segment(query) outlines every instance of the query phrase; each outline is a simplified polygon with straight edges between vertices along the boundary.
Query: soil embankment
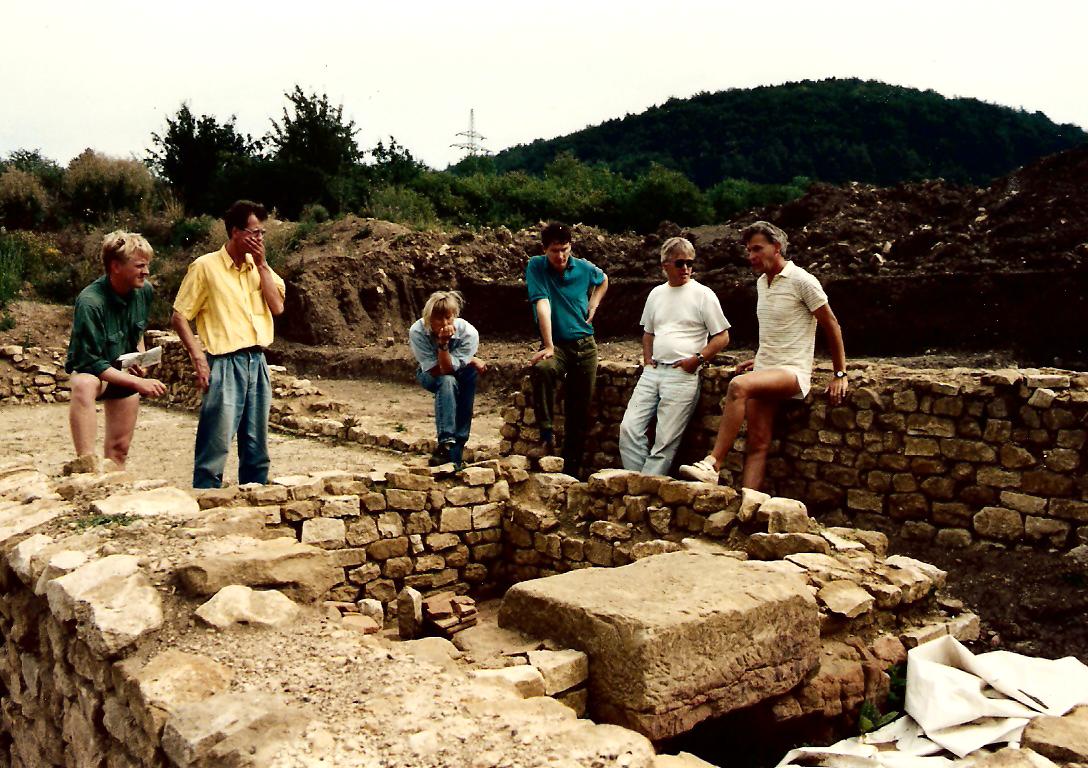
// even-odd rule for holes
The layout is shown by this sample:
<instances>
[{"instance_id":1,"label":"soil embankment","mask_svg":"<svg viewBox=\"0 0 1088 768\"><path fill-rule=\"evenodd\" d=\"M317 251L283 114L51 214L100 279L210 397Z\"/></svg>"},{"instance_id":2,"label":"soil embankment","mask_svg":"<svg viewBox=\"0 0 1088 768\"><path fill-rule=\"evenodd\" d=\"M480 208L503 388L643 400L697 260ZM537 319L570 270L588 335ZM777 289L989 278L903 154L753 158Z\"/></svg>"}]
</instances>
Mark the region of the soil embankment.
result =
<instances>
[{"instance_id":1,"label":"soil embankment","mask_svg":"<svg viewBox=\"0 0 1088 768\"><path fill-rule=\"evenodd\" d=\"M1088 330L1080 320L1085 315L1088 280L1082 267L1088 258L1088 147L1046 158L980 190L936 181L881 188L858 184L836 187L816 184L804 198L716 226L683 230L667 223L651 236L611 235L577 225L575 252L607 270L613 287L597 323L601 337L636 336L643 300L660 279L657 250L664 237L682 232L694 241L699 252L698 278L718 291L740 344L755 342L753 279L737 235L755 216L777 221L790 233L792 258L821 278L845 329L851 354L882 355L922 354L934 349L1010 349L1025 363L1075 366L1088 360ZM541 252L535 231L417 232L386 222L348 217L315 230L283 267L291 289L279 334L298 343L344 347L402 338L431 290L454 287L467 298L466 316L487 336L513 338L534 335L521 278L527 256Z\"/></svg>"}]
</instances>

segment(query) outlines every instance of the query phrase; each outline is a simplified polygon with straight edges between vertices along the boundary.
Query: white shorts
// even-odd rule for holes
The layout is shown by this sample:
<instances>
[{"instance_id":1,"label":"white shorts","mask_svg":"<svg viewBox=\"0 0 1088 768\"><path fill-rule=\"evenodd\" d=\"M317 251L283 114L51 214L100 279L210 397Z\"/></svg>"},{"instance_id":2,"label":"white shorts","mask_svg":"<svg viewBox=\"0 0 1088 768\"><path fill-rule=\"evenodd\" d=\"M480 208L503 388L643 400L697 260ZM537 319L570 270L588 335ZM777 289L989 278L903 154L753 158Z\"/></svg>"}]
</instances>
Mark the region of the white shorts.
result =
<instances>
[{"instance_id":1,"label":"white shorts","mask_svg":"<svg viewBox=\"0 0 1088 768\"><path fill-rule=\"evenodd\" d=\"M811 388L811 372L807 372L797 366L780 365L761 368L753 368L753 370L781 370L786 371L794 375L797 381L800 391L794 395L792 399L803 400L806 398Z\"/></svg>"}]
</instances>

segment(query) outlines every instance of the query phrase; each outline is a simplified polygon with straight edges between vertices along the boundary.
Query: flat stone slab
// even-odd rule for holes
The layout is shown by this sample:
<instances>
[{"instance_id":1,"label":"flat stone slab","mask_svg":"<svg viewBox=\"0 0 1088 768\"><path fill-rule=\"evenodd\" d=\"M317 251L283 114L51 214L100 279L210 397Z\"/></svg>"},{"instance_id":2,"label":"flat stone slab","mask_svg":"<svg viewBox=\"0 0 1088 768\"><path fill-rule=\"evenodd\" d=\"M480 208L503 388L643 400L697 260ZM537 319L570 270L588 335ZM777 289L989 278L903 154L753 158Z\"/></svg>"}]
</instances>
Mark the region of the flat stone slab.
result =
<instances>
[{"instance_id":1,"label":"flat stone slab","mask_svg":"<svg viewBox=\"0 0 1088 768\"><path fill-rule=\"evenodd\" d=\"M290 537L262 540L236 536L229 536L200 543L194 549L192 557L178 567L176 573L182 587L188 594L201 596L214 594L224 587L235 584L261 588L275 588L298 601L311 602L321 598L327 590L343 578L342 570L333 563L324 550L300 543Z\"/></svg>"},{"instance_id":2,"label":"flat stone slab","mask_svg":"<svg viewBox=\"0 0 1088 768\"><path fill-rule=\"evenodd\" d=\"M692 552L676 552L649 557L623 567L585 569L517 584L506 593L499 614L499 625L583 651L589 658L589 705L595 719L629 727L655 740L682 734L701 721L782 694L796 685L819 661L819 621L816 601L802 576L761 563Z\"/></svg>"}]
</instances>

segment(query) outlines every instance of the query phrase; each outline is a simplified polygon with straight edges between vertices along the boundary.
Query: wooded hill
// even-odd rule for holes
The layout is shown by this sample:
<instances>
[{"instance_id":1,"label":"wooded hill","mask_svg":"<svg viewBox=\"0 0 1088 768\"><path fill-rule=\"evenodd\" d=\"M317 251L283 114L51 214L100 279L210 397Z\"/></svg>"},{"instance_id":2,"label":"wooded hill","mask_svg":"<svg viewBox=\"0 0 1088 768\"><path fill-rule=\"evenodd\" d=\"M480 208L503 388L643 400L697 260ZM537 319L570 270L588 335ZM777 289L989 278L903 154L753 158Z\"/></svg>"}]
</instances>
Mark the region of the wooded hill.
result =
<instances>
[{"instance_id":1,"label":"wooded hill","mask_svg":"<svg viewBox=\"0 0 1088 768\"><path fill-rule=\"evenodd\" d=\"M494 156L498 171L522 170L537 175L561 152L569 152L583 162L600 164L630 177L643 173L653 163L677 170L705 189L728 177L766 183L785 183L798 176L834 183L861 181L887 185L903 181L943 178L949 181L982 184L1045 155L1088 143L1088 134L1078 126L1054 124L1047 116L964 98L948 99L938 93L855 79L833 79L700 94L686 99L671 99L640 114L610 120L563 137L512 147Z\"/></svg>"}]
</instances>

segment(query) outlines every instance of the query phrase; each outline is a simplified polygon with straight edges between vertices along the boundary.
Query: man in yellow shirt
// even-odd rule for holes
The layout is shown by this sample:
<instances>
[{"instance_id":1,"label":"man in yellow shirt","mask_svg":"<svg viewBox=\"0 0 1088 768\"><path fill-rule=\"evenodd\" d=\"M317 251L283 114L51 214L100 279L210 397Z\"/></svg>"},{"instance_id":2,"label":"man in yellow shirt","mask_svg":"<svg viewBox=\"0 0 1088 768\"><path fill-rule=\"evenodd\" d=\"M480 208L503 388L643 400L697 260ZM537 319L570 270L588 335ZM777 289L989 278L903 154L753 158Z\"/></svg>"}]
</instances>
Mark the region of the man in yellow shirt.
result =
<instances>
[{"instance_id":1,"label":"man in yellow shirt","mask_svg":"<svg viewBox=\"0 0 1088 768\"><path fill-rule=\"evenodd\" d=\"M283 313L286 284L266 262L263 237L267 210L259 203L243 200L233 203L224 216L228 242L218 251L200 256L190 266L175 299L171 323L188 352L194 367L196 384L204 392L196 438L193 484L195 488L220 487L228 450L234 436L238 435L239 483L267 483L269 466L267 435L271 398L270 376L263 349L271 344L274 337L273 316ZM199 339L193 333L190 322L195 321Z\"/></svg>"}]
</instances>

